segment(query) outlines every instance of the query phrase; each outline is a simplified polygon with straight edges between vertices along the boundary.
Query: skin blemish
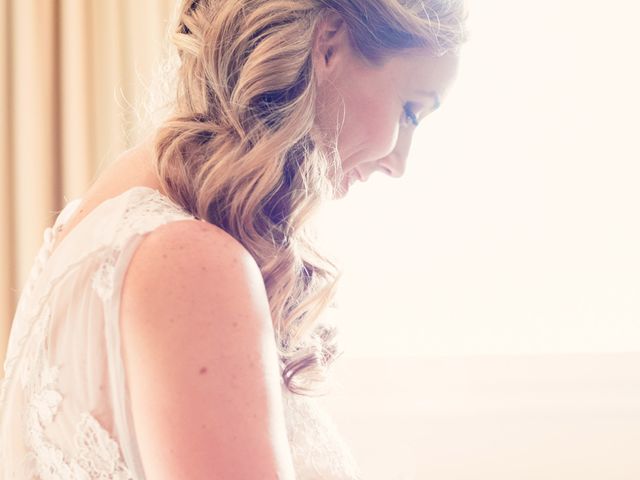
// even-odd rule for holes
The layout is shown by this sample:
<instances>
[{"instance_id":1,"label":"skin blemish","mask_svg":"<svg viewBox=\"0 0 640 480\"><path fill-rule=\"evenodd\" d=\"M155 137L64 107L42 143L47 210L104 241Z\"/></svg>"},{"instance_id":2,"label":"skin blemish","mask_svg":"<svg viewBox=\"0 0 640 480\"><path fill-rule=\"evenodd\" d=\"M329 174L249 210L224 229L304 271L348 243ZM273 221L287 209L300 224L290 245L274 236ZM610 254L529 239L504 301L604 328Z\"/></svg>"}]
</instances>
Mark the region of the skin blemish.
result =
<instances>
[{"instance_id":1,"label":"skin blemish","mask_svg":"<svg viewBox=\"0 0 640 480\"><path fill-rule=\"evenodd\" d=\"M202 367L199 372L201 375L206 373L207 372L207 368L206 367Z\"/></svg>"}]
</instances>

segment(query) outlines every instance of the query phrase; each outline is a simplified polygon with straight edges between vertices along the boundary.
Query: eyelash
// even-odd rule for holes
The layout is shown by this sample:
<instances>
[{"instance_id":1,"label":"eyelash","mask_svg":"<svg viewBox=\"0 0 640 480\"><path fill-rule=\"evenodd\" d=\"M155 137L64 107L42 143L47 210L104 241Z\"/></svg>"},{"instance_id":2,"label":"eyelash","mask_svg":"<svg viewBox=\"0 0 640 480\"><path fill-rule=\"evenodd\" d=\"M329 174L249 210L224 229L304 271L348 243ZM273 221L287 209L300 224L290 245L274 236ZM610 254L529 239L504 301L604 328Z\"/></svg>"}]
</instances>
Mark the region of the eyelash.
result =
<instances>
[{"instance_id":1,"label":"eyelash","mask_svg":"<svg viewBox=\"0 0 640 480\"><path fill-rule=\"evenodd\" d=\"M414 126L417 126L419 122L418 122L417 118L410 108L409 108L408 104L406 104L403 109L404 109L404 117L410 121Z\"/></svg>"}]
</instances>

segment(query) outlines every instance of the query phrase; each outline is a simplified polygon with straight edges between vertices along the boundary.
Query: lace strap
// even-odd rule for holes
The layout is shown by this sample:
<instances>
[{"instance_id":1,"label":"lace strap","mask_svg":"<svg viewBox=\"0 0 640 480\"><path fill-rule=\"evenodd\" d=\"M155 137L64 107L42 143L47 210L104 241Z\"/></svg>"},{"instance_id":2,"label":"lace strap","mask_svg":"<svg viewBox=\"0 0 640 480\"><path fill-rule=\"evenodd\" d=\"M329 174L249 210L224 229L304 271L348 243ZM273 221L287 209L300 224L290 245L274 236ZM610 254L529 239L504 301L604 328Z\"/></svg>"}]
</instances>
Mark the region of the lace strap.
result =
<instances>
[{"instance_id":1,"label":"lace strap","mask_svg":"<svg viewBox=\"0 0 640 480\"><path fill-rule=\"evenodd\" d=\"M132 189L124 212L115 236L115 248L120 250L124 242L133 234L141 235L149 232L161 225L172 221L186 219L196 219L193 215L164 195L157 190L148 187L140 186Z\"/></svg>"}]
</instances>

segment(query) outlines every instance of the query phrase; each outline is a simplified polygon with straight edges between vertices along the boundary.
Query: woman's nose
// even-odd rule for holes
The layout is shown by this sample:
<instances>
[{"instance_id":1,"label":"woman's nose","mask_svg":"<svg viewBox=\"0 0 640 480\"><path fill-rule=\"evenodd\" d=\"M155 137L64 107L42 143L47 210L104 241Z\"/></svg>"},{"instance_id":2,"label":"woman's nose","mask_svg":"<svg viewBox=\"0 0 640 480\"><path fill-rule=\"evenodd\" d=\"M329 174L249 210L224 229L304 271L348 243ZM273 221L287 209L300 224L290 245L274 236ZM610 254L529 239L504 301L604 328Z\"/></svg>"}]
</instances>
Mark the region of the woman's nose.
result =
<instances>
[{"instance_id":1,"label":"woman's nose","mask_svg":"<svg viewBox=\"0 0 640 480\"><path fill-rule=\"evenodd\" d=\"M406 169L406 165L412 138L412 134L409 133L404 135L399 136L394 150L388 155L379 161L378 163L380 167L384 172L393 177L398 178L403 176Z\"/></svg>"}]
</instances>

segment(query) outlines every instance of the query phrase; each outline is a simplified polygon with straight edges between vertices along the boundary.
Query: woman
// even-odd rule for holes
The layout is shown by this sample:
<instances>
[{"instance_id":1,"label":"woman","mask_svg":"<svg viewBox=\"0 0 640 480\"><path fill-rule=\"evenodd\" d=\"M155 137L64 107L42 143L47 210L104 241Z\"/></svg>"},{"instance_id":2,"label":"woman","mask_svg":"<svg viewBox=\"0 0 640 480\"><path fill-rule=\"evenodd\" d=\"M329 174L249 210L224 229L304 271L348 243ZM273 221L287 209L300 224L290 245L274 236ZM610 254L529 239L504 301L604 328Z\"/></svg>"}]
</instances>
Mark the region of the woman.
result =
<instances>
[{"instance_id":1,"label":"woman","mask_svg":"<svg viewBox=\"0 0 640 480\"><path fill-rule=\"evenodd\" d=\"M415 126L441 103L456 74L458 48L464 38L462 1L447 0L190 0L179 3L177 28L172 38L180 60L176 99L171 112L148 140L121 155L81 198L67 204L46 236L19 302L10 336L1 401L1 479L87 479L91 478L154 479L348 479L362 478L346 447L314 399L336 354L335 333L320 316L332 299L338 278L334 265L316 252L305 223L323 200L344 196L355 180L365 181L375 171L402 176Z\"/></svg>"}]
</instances>

